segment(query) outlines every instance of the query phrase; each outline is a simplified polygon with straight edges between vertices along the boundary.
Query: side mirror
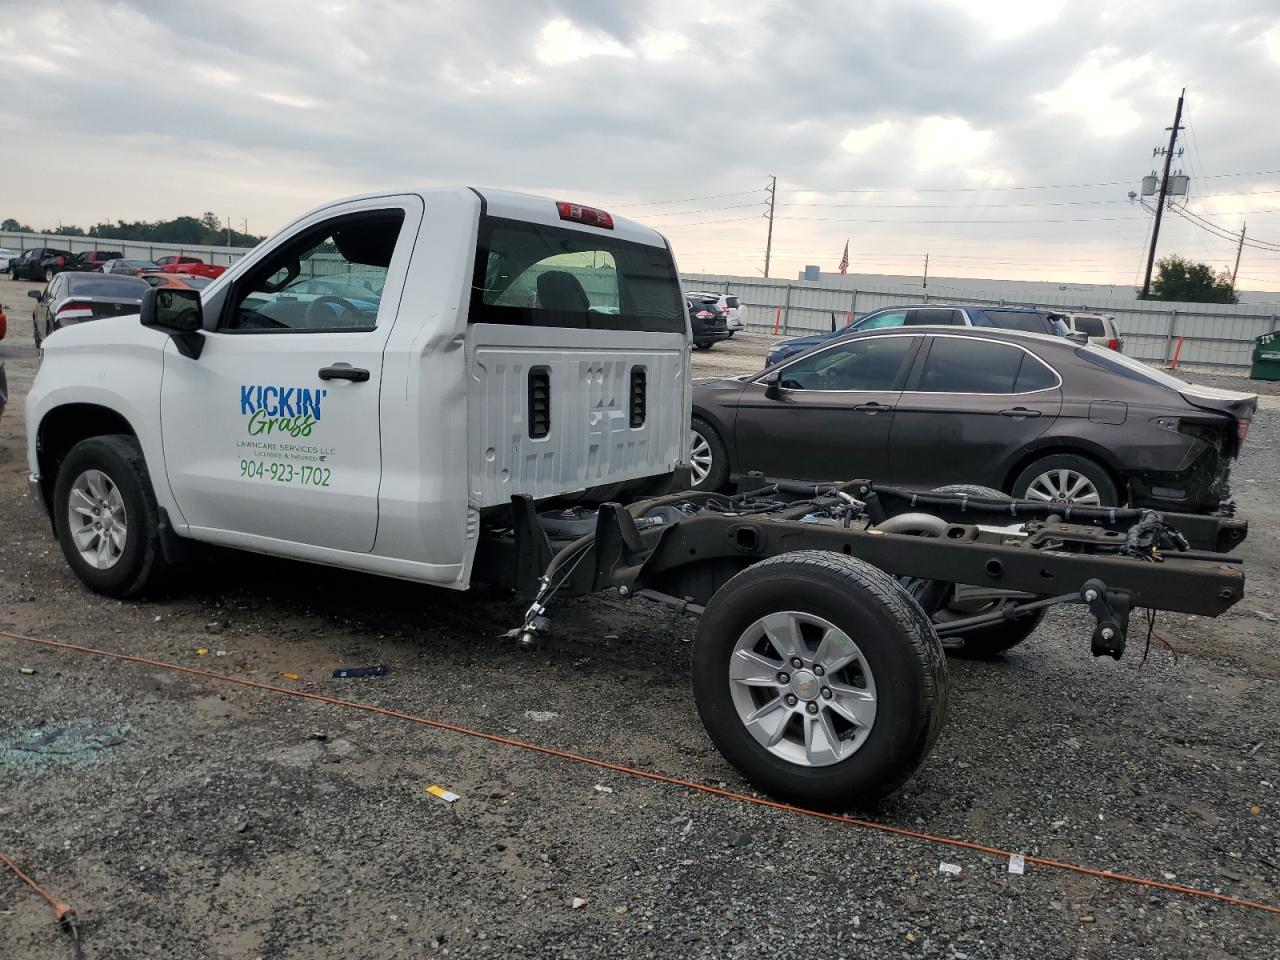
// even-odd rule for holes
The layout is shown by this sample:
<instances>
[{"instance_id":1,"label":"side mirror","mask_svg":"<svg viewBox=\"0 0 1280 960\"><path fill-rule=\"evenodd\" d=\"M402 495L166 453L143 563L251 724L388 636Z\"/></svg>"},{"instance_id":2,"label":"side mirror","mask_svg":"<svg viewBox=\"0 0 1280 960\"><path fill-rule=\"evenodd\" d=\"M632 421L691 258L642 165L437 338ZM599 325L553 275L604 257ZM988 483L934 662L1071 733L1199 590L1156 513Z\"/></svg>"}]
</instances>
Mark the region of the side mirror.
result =
<instances>
[{"instance_id":1,"label":"side mirror","mask_svg":"<svg viewBox=\"0 0 1280 960\"><path fill-rule=\"evenodd\" d=\"M145 292L141 304L140 317L141 325L166 332L172 337L180 353L191 359L198 359L203 349L204 339L202 334L203 324L202 306L199 292L191 289L150 287Z\"/></svg>"},{"instance_id":2,"label":"side mirror","mask_svg":"<svg viewBox=\"0 0 1280 960\"><path fill-rule=\"evenodd\" d=\"M33 290L27 291L27 295L32 298L40 301L43 297L43 291Z\"/></svg>"},{"instance_id":3,"label":"side mirror","mask_svg":"<svg viewBox=\"0 0 1280 960\"><path fill-rule=\"evenodd\" d=\"M762 382L766 385L765 396L767 399L774 400L778 399L780 395L780 391L781 371L776 371L768 375Z\"/></svg>"}]
</instances>

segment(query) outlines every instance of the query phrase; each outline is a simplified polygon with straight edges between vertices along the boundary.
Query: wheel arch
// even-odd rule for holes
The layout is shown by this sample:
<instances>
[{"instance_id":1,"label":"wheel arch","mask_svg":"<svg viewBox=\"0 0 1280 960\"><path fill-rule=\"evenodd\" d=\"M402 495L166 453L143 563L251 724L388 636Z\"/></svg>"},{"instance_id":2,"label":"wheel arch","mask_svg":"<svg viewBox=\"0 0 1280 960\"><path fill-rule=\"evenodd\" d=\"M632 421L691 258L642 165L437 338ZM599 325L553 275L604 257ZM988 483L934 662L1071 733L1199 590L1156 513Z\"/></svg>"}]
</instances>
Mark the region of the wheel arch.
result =
<instances>
[{"instance_id":1,"label":"wheel arch","mask_svg":"<svg viewBox=\"0 0 1280 960\"><path fill-rule=\"evenodd\" d=\"M692 429L692 419L696 418L704 421L718 433L726 451L729 469L731 473L736 469L737 459L734 441L734 433L732 425L726 422L725 413L736 417L736 407L726 411L719 410L695 403L692 408L690 425Z\"/></svg>"},{"instance_id":2,"label":"wheel arch","mask_svg":"<svg viewBox=\"0 0 1280 960\"><path fill-rule=\"evenodd\" d=\"M1080 456L1097 463L1107 474L1122 494L1128 491L1127 481L1114 456L1104 448L1085 440L1057 438L1048 438L1045 442L1026 450L1019 456L1012 460L1004 474L1001 485L1002 490L1012 495L1013 484L1020 473L1036 460L1060 454Z\"/></svg>"},{"instance_id":3,"label":"wheel arch","mask_svg":"<svg viewBox=\"0 0 1280 960\"><path fill-rule=\"evenodd\" d=\"M112 434L122 434L138 438L138 432L126 417L112 408L96 403L77 402L62 404L51 409L42 416L36 432L36 455L39 468L41 494L46 508L51 508L58 470L63 460L75 445L91 437Z\"/></svg>"}]
</instances>

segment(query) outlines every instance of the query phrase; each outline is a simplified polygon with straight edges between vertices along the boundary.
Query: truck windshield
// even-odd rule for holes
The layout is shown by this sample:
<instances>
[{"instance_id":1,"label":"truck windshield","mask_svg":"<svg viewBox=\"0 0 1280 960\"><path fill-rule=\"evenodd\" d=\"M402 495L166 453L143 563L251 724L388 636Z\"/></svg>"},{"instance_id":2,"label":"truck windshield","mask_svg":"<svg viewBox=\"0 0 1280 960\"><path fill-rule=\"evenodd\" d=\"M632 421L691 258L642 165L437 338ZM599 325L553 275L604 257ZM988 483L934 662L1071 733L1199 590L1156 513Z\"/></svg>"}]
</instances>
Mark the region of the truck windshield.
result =
<instances>
[{"instance_id":1,"label":"truck windshield","mask_svg":"<svg viewBox=\"0 0 1280 960\"><path fill-rule=\"evenodd\" d=\"M686 333L687 323L679 281L670 252L665 248L625 241L597 233L489 217L481 219L469 322L611 330Z\"/></svg>"}]
</instances>

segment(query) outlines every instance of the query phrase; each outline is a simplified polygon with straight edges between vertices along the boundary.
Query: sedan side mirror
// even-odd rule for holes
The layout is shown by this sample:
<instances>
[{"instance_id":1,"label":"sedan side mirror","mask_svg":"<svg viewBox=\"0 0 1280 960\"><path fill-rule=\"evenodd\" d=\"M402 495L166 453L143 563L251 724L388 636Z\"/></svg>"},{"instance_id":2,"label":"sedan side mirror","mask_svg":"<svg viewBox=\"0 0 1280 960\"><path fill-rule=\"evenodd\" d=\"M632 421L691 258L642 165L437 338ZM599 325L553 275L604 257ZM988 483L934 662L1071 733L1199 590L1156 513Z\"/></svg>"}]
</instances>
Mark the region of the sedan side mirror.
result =
<instances>
[{"instance_id":1,"label":"sedan side mirror","mask_svg":"<svg viewBox=\"0 0 1280 960\"><path fill-rule=\"evenodd\" d=\"M780 393L781 371L775 371L767 376L762 382L765 384L765 398L773 400L779 399Z\"/></svg>"},{"instance_id":2,"label":"sedan side mirror","mask_svg":"<svg viewBox=\"0 0 1280 960\"><path fill-rule=\"evenodd\" d=\"M203 324L202 306L199 292L191 289L150 287L144 294L141 305L140 316L141 325L166 332L172 337L179 352L191 359L198 359L203 349L204 339L202 334Z\"/></svg>"},{"instance_id":3,"label":"sedan side mirror","mask_svg":"<svg viewBox=\"0 0 1280 960\"><path fill-rule=\"evenodd\" d=\"M27 295L32 298L40 301L43 297L43 291L33 290L27 291Z\"/></svg>"}]
</instances>

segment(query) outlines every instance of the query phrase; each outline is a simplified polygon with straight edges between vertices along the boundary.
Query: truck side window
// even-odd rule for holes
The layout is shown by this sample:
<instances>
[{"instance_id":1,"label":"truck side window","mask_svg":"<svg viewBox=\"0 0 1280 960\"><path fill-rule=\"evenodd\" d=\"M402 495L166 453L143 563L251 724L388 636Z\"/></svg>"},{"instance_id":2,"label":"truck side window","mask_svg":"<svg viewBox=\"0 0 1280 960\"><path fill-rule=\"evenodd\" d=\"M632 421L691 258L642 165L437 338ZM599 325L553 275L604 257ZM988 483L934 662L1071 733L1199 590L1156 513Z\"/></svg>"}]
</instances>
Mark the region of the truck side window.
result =
<instances>
[{"instance_id":1,"label":"truck side window","mask_svg":"<svg viewBox=\"0 0 1280 960\"><path fill-rule=\"evenodd\" d=\"M219 320L219 330L249 332L322 332L372 330L376 327L382 292L404 218L402 209L349 214L313 227L289 241L238 281Z\"/></svg>"}]
</instances>

